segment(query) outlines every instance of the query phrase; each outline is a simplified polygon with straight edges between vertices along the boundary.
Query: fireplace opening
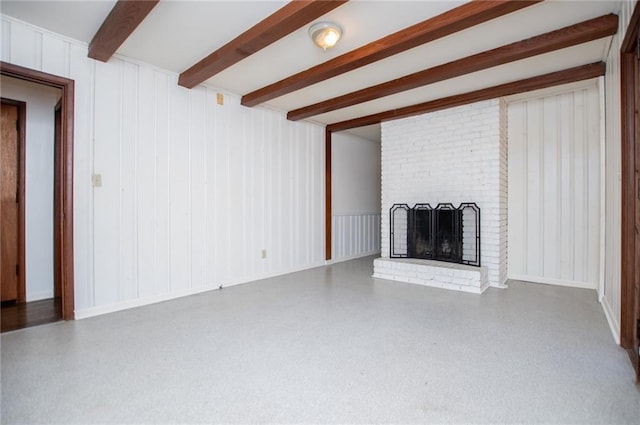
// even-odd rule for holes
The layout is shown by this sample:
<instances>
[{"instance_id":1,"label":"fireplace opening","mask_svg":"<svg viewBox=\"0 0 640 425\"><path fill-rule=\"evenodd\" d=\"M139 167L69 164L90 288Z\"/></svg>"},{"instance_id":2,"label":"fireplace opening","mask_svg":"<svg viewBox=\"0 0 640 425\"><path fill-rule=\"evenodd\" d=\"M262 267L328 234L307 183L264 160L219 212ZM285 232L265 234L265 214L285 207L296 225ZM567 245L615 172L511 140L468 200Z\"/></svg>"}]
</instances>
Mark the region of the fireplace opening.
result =
<instances>
[{"instance_id":1,"label":"fireplace opening","mask_svg":"<svg viewBox=\"0 0 640 425\"><path fill-rule=\"evenodd\" d=\"M462 235L460 231L461 225L461 214L452 206L447 205L446 209L436 209L435 214L436 225L435 244L436 250L435 255L435 259L440 259L446 261L461 262L461 255Z\"/></svg>"},{"instance_id":2,"label":"fireplace opening","mask_svg":"<svg viewBox=\"0 0 640 425\"><path fill-rule=\"evenodd\" d=\"M432 258L434 254L433 234L432 218L433 212L428 205L418 204L413 209L413 222L409 224L411 229L410 233L413 233L409 239L409 253L412 258Z\"/></svg>"},{"instance_id":3,"label":"fireplace opening","mask_svg":"<svg viewBox=\"0 0 640 425\"><path fill-rule=\"evenodd\" d=\"M406 204L394 204L390 211L390 258L407 258L428 259L480 266L480 208L474 203L463 203L457 208L451 203L442 203L433 208L428 204L416 204L412 209Z\"/></svg>"}]
</instances>

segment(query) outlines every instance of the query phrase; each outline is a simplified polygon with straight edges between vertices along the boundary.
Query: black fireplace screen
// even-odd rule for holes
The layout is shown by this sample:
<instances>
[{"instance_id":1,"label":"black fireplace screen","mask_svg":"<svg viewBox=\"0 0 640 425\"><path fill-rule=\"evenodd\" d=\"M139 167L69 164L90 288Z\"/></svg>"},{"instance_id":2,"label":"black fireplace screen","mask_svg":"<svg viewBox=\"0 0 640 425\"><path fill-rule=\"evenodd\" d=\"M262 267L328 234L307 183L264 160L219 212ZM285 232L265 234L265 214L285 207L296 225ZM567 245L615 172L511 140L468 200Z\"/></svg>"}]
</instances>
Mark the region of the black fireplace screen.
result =
<instances>
[{"instance_id":1,"label":"black fireplace screen","mask_svg":"<svg viewBox=\"0 0 640 425\"><path fill-rule=\"evenodd\" d=\"M394 204L390 210L390 258L414 258L453 262L476 266L480 266L480 208L474 203L463 203L457 208L449 203L440 203L433 209L429 204L416 204L412 209L406 204Z\"/></svg>"}]
</instances>

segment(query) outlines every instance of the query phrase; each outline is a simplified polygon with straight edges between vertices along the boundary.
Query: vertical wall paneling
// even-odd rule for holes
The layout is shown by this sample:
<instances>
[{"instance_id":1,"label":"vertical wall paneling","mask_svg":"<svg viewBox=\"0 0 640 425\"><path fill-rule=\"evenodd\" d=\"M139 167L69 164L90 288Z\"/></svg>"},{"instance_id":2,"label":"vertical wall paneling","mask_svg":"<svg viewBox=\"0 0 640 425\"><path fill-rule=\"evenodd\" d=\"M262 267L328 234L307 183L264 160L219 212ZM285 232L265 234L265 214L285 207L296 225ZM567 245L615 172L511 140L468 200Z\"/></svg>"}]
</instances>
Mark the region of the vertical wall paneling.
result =
<instances>
[{"instance_id":1,"label":"vertical wall paneling","mask_svg":"<svg viewBox=\"0 0 640 425\"><path fill-rule=\"evenodd\" d=\"M575 242L573 235L574 226L573 217L574 214L573 209L574 204L571 195L575 190L573 182L573 159L575 156L574 145L571 141L574 115L571 103L574 97L566 95L560 98L561 103L559 113L560 122L568 124L560 127L560 149L558 154L561 159L560 166L561 173L560 178L561 189L558 192L560 211L559 210L560 222L560 228L564 229L566 237L558 237L557 243L560 248L561 252L574 254ZM561 279L568 280L573 274L573 257L563 256L560 260L560 267ZM561 196L566 193L568 196Z\"/></svg>"},{"instance_id":2,"label":"vertical wall paneling","mask_svg":"<svg viewBox=\"0 0 640 425\"><path fill-rule=\"evenodd\" d=\"M167 75L159 72L154 72L155 94L154 121L155 161L154 174L155 178L154 185L156 204L154 212L155 232L154 238L155 248L154 256L155 272L155 294L170 292L170 250L171 246L170 229L170 215L169 166L170 168L169 151L169 89L171 81Z\"/></svg>"},{"instance_id":3,"label":"vertical wall paneling","mask_svg":"<svg viewBox=\"0 0 640 425\"><path fill-rule=\"evenodd\" d=\"M557 274L558 265L554 258L555 252L551 252L546 248L554 244L558 232L556 227L557 221L557 202L558 198L555 194L555 186L558 180L557 147L558 143L556 126L554 124L554 113L559 105L555 98L541 99L540 104L542 109L539 119L535 124L539 127L536 139L530 139L531 145L537 147L539 151L528 158L531 166L538 169L536 182L540 182L537 194L539 203L538 208L539 213L530 210L529 218L536 216L539 218L531 229L530 235L536 233L540 234L537 247L538 251L533 250L530 252L538 252L543 255L536 255L540 261L537 273L541 276ZM543 140L543 143L538 143L537 140ZM554 229L553 233L548 229Z\"/></svg>"},{"instance_id":4,"label":"vertical wall paneling","mask_svg":"<svg viewBox=\"0 0 640 425\"><path fill-rule=\"evenodd\" d=\"M510 174L508 180L509 194L508 196L512 198L523 194L528 174L528 170L526 166L526 158L527 140L525 134L527 111L527 104L520 108L511 108L508 119L510 131L515 133L516 129L522 133L516 137L520 137L522 141L522 149L514 150L510 150L508 154L508 168L514 167L522 172ZM527 221L527 211L525 208L521 214L508 215L508 229L521 229L521 232L515 237L510 237L508 241L508 247L511 251L515 250L523 255L513 256L508 256L508 267L518 271L524 269L524 259L528 256L526 240L528 240L527 228L525 224Z\"/></svg>"},{"instance_id":5,"label":"vertical wall paneling","mask_svg":"<svg viewBox=\"0 0 640 425\"><path fill-rule=\"evenodd\" d=\"M314 185L312 188L312 194L320 193L322 197L313 196L314 214L313 219L313 223L321 223L317 231L314 231L314 248L320 246L322 249L320 254L322 259L326 259L326 243L325 239L326 231L325 227L327 220L325 216L326 202L325 162L326 164L325 151L326 146L325 137L325 132L315 136L319 141L314 144L314 151L313 158L319 159L319 161L314 161L314 167L313 171L314 181Z\"/></svg>"},{"instance_id":6,"label":"vertical wall paneling","mask_svg":"<svg viewBox=\"0 0 640 425\"><path fill-rule=\"evenodd\" d=\"M543 275L541 255L533 255L542 252L542 232L543 214L539 213L545 209L541 197L542 190L541 186L544 161L535 161L541 155L541 146L533 142L541 139L540 128L543 122L541 118L542 102L534 99L527 107L527 126L525 132L527 139L525 155L527 173L522 194L526 197L528 205L537 206L537 210L533 211L528 209L526 225L527 241L526 239L528 257L524 259L527 272L536 275ZM513 145L511 136L509 138L510 152ZM507 211L515 211L510 204ZM509 186L513 192L514 187L509 184ZM509 166L508 170L515 170ZM508 227L513 230L513 225Z\"/></svg>"},{"instance_id":7,"label":"vertical wall paneling","mask_svg":"<svg viewBox=\"0 0 640 425\"><path fill-rule=\"evenodd\" d=\"M65 42L65 41L48 34L44 34L42 38L42 69L49 73L56 75L65 76L69 74L69 43Z\"/></svg>"},{"instance_id":8,"label":"vertical wall paneling","mask_svg":"<svg viewBox=\"0 0 640 425\"><path fill-rule=\"evenodd\" d=\"M10 26L11 34L9 38L10 44L9 62L21 66L38 70L42 70L42 32L34 30L32 27L21 25L15 22Z\"/></svg>"},{"instance_id":9,"label":"vertical wall paneling","mask_svg":"<svg viewBox=\"0 0 640 425\"><path fill-rule=\"evenodd\" d=\"M229 197L229 207L230 211L229 222L229 238L230 250L229 265L231 271L240 270L241 274L246 272L243 266L244 256L250 254L244 251L244 234L246 230L246 200L244 196L245 184L245 170L246 164L244 154L245 137L246 137L243 111L241 107L235 104L230 104L231 112L231 133L229 136L229 184L230 188Z\"/></svg>"},{"instance_id":10,"label":"vertical wall paneling","mask_svg":"<svg viewBox=\"0 0 640 425\"><path fill-rule=\"evenodd\" d=\"M315 240L314 236L315 232L309 232L309 225L314 222L314 216L315 212L312 202L312 195L311 190L305 190L304 196L307 213L303 229L303 232L308 233L312 236L306 240L306 245L303 250L305 254L305 263L308 264L312 262L312 253ZM304 169L309 171L308 177L307 188L314 188L314 163L317 161L313 151L313 144L308 142L313 136L311 128L307 128L306 133L303 140L306 141L307 154L305 155L306 161Z\"/></svg>"},{"instance_id":11,"label":"vertical wall paneling","mask_svg":"<svg viewBox=\"0 0 640 425\"><path fill-rule=\"evenodd\" d=\"M170 206L169 210L170 232L170 285L171 291L181 292L186 290L190 287L191 279L190 259L191 253L190 214L190 201L191 189L190 174L189 113L189 91L178 86L172 80L169 90L169 190Z\"/></svg>"},{"instance_id":12,"label":"vertical wall paneling","mask_svg":"<svg viewBox=\"0 0 640 425\"><path fill-rule=\"evenodd\" d=\"M240 270L240 274L244 272L243 264L245 255L250 254L243 251L246 214L244 191L245 181L245 161L244 154L245 134L244 119L241 106L228 102L226 108L230 110L228 117L230 121L230 130L228 146L228 173L229 177L228 184L230 189L228 194L229 222L229 267L231 271Z\"/></svg>"},{"instance_id":13,"label":"vertical wall paneling","mask_svg":"<svg viewBox=\"0 0 640 425\"><path fill-rule=\"evenodd\" d=\"M323 264L323 128L314 124L289 122L281 112L240 106L240 97L225 93L223 106L216 103L216 90L203 87L187 90L176 85L177 75L115 55L107 64L86 58L86 45L2 15L2 60L75 79L74 218L76 318L84 317L274 275ZM92 173L101 176L102 184L93 188ZM261 258L262 249L267 251L266 259Z\"/></svg>"},{"instance_id":14,"label":"vertical wall paneling","mask_svg":"<svg viewBox=\"0 0 640 425\"><path fill-rule=\"evenodd\" d=\"M189 130L190 144L190 161L191 179L190 204L191 216L189 233L191 234L191 254L190 258L191 282L193 287L202 287L206 285L206 230L207 226L206 191L206 157L205 150L206 114L206 90L202 87L196 87L190 91L190 126Z\"/></svg>"},{"instance_id":15,"label":"vertical wall paneling","mask_svg":"<svg viewBox=\"0 0 640 425\"><path fill-rule=\"evenodd\" d=\"M602 100L600 89L596 84L596 90L584 91L587 111L586 115L595 119L585 122L585 131L589 134L595 136L585 139L589 142L586 146L588 153L586 158L588 162L585 167L586 195L585 206L588 210L587 229L597 229L598 238L589 243L584 257L587 262L586 276L596 282L596 290L600 283L600 266L602 233L601 232L601 210L604 200L602 196L602 176L604 172L602 165L601 157L604 141L602 137L601 116L602 112L601 108ZM587 170L599 170L599 172L591 172ZM597 188L597 190L590 189Z\"/></svg>"},{"instance_id":16,"label":"vertical wall paneling","mask_svg":"<svg viewBox=\"0 0 640 425\"><path fill-rule=\"evenodd\" d=\"M282 203L282 194L285 190L277 190L278 187L284 189L283 181L281 179L281 167L274 166L280 160L284 163L284 158L280 155L282 142L278 137L279 131L279 122L276 122L275 117L270 117L269 121L270 129L270 138L272 142L269 146L270 155L269 168L269 174L271 178L270 193L270 216L267 249L273 256L268 261L272 269L277 269L283 267L282 261L283 261L282 243L284 238L281 232L281 223L278 209Z\"/></svg>"},{"instance_id":17,"label":"vertical wall paneling","mask_svg":"<svg viewBox=\"0 0 640 425\"><path fill-rule=\"evenodd\" d=\"M254 183L252 193L253 206L251 211L254 218L252 221L252 229L249 236L254 242L254 249L253 256L256 260L252 272L256 274L261 274L267 271L266 263L270 253L266 251L266 258L262 259L262 250L266 248L266 229L268 225L267 204L266 190L267 186L266 179L267 174L266 169L266 163L265 148L266 140L265 136L267 129L264 111L258 110L254 115L251 138L254 144L252 149L253 153L253 161L252 168L254 171Z\"/></svg>"},{"instance_id":18,"label":"vertical wall paneling","mask_svg":"<svg viewBox=\"0 0 640 425\"><path fill-rule=\"evenodd\" d=\"M587 119L597 120L596 117L583 118L585 110L583 92L573 93L574 99L573 139L574 154L572 182L574 187L572 193L573 221L572 226L573 230L572 234L574 242L573 251L573 279L580 282L589 282L591 287L595 288L595 276L587 277L585 272L588 267L586 260L586 247L588 243L595 243L594 236L587 237L588 228L586 226L588 219L589 212L586 208L586 201L589 195L587 192L585 175L589 170L585 162L588 152L585 145L588 137L592 137L596 135L587 135L584 129ZM597 169L592 171L599 173Z\"/></svg>"},{"instance_id":19,"label":"vertical wall paneling","mask_svg":"<svg viewBox=\"0 0 640 425\"><path fill-rule=\"evenodd\" d=\"M2 19L0 22L0 59L5 62L11 62L10 51L11 53L11 24L9 21Z\"/></svg>"},{"instance_id":20,"label":"vertical wall paneling","mask_svg":"<svg viewBox=\"0 0 640 425\"><path fill-rule=\"evenodd\" d=\"M331 233L334 235L332 249L333 255L335 260L341 260L363 256L376 254L380 252L380 213L363 213L365 214L333 215L332 224L333 228Z\"/></svg>"},{"instance_id":21,"label":"vertical wall paneling","mask_svg":"<svg viewBox=\"0 0 640 425\"><path fill-rule=\"evenodd\" d=\"M301 180L302 185L298 187L298 200L300 207L298 211L298 230L299 240L297 249L298 251L298 262L305 264L309 263L309 253L308 242L312 239L303 237L307 233L307 229L310 222L310 206L307 197L309 193L305 188L311 187L311 182L308 164L311 156L309 139L311 135L308 128L300 127L298 130L298 140L300 143L298 154L298 158L303 159L298 162L298 175Z\"/></svg>"},{"instance_id":22,"label":"vertical wall paneling","mask_svg":"<svg viewBox=\"0 0 640 425\"><path fill-rule=\"evenodd\" d=\"M603 75L598 81L600 108L600 138L601 142L600 157L600 169L604 171L600 176L600 221L599 225L600 231L600 250L599 273L599 280L598 289L599 301L602 302L604 295L604 288L606 264L605 262L606 254L606 197L607 175L608 171L606 168L606 128L605 79Z\"/></svg>"},{"instance_id":23,"label":"vertical wall paneling","mask_svg":"<svg viewBox=\"0 0 640 425\"><path fill-rule=\"evenodd\" d=\"M94 172L102 176L102 186L94 188L94 254L95 304L112 304L118 302L121 291L120 274L120 184L120 128L121 82L120 61L116 59L108 64L96 63L95 74L95 121Z\"/></svg>"},{"instance_id":24,"label":"vertical wall paneling","mask_svg":"<svg viewBox=\"0 0 640 425\"><path fill-rule=\"evenodd\" d=\"M600 110L599 88L593 80L589 85L537 97L515 100L508 105L508 172L509 274L511 278L586 287L596 289L599 281L600 235Z\"/></svg>"},{"instance_id":25,"label":"vertical wall paneling","mask_svg":"<svg viewBox=\"0 0 640 425\"><path fill-rule=\"evenodd\" d=\"M216 250L214 274L212 278L214 283L225 282L229 277L229 259L230 233L231 227L229 223L229 215L231 211L231 207L229 204L229 155L228 151L229 147L226 141L229 140L229 105L216 107L215 114L216 123L214 140L215 146L215 167L216 189L215 203L216 205Z\"/></svg>"},{"instance_id":26,"label":"vertical wall paneling","mask_svg":"<svg viewBox=\"0 0 640 425\"><path fill-rule=\"evenodd\" d=\"M137 233L137 251L135 255L137 266L138 297L148 297L155 294L156 269L155 252L158 241L156 237L157 219L156 215L157 205L156 174L157 168L157 141L155 135L155 117L156 113L154 105L157 100L155 89L155 76L153 70L141 66L138 73L138 104L136 138L137 142L135 154L136 184L134 197L137 200L135 222ZM140 103L139 99L154 99L153 103Z\"/></svg>"},{"instance_id":27,"label":"vertical wall paneling","mask_svg":"<svg viewBox=\"0 0 640 425\"><path fill-rule=\"evenodd\" d=\"M120 289L119 300L138 298L137 275L137 245L138 241L137 226L137 199L136 195L137 175L137 152L138 134L137 129L139 124L138 111L138 65L122 62L121 67L121 95L119 108L120 114L119 120L121 123L119 139L120 188L120 221L119 225L120 235Z\"/></svg>"},{"instance_id":28,"label":"vertical wall paneling","mask_svg":"<svg viewBox=\"0 0 640 425\"><path fill-rule=\"evenodd\" d=\"M279 229L281 233L281 249L283 262L282 267L286 268L290 267L291 261L292 239L293 241L291 222L291 212L289 208L292 204L292 198L291 194L292 190L291 163L291 132L289 123L281 123L282 133L281 149L282 161L281 173L280 180L282 189L281 203L277 207L275 216L279 218Z\"/></svg>"},{"instance_id":29,"label":"vertical wall paneling","mask_svg":"<svg viewBox=\"0 0 640 425\"><path fill-rule=\"evenodd\" d=\"M308 186L307 177L307 173L305 172L304 163L299 160L299 158L305 158L307 154L306 151L306 133L305 129L301 127L296 127L294 142L295 148L294 150L296 159L295 166L294 182L296 183L295 188L295 204L297 207L295 210L295 233L294 264L304 264L305 258L303 239L304 231L303 226L306 218L307 206L302 188Z\"/></svg>"},{"instance_id":30,"label":"vertical wall paneling","mask_svg":"<svg viewBox=\"0 0 640 425\"><path fill-rule=\"evenodd\" d=\"M94 204L91 177L94 167L93 159L94 143L94 104L94 62L86 60L86 49L78 45L69 43L68 56L67 60L69 72L68 78L75 80L74 137L74 255L75 268L74 272L75 286L75 299L76 309L87 308L94 305L94 271L93 266L94 262L92 245L93 235Z\"/></svg>"},{"instance_id":31,"label":"vertical wall paneling","mask_svg":"<svg viewBox=\"0 0 640 425\"><path fill-rule=\"evenodd\" d=\"M241 107L244 122L243 126L244 138L241 154L243 158L243 185L242 189L244 208L244 219L240 226L242 233L242 244L241 253L238 258L242 260L241 268L247 276L252 276L255 272L255 267L260 251L254 238L256 217L255 214L255 199L253 195L253 188L256 171L253 163L255 154L255 141L253 137L254 115L250 109Z\"/></svg>"},{"instance_id":32,"label":"vertical wall paneling","mask_svg":"<svg viewBox=\"0 0 640 425\"><path fill-rule=\"evenodd\" d=\"M216 145L215 140L216 130L216 93L210 89L206 89L205 94L205 125L204 160L209 166L205 168L206 191L205 196L206 201L205 206L207 213L205 217L205 238L207 242L205 249L206 253L205 258L205 285L211 285L215 282L216 260L216 243L209 242L217 240L216 226L217 220L216 195Z\"/></svg>"}]
</instances>

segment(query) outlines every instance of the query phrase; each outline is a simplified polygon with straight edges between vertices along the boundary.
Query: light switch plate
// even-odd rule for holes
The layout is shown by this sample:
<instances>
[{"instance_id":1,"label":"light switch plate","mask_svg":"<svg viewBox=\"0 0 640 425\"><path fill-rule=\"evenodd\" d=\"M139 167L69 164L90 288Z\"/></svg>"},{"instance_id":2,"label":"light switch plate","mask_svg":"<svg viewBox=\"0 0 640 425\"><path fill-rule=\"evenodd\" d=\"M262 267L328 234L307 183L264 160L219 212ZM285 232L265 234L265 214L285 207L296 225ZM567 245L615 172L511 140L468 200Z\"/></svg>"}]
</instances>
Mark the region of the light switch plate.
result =
<instances>
[{"instance_id":1,"label":"light switch plate","mask_svg":"<svg viewBox=\"0 0 640 425\"><path fill-rule=\"evenodd\" d=\"M102 185L102 178L101 174L92 174L92 183L93 187L101 187Z\"/></svg>"}]
</instances>

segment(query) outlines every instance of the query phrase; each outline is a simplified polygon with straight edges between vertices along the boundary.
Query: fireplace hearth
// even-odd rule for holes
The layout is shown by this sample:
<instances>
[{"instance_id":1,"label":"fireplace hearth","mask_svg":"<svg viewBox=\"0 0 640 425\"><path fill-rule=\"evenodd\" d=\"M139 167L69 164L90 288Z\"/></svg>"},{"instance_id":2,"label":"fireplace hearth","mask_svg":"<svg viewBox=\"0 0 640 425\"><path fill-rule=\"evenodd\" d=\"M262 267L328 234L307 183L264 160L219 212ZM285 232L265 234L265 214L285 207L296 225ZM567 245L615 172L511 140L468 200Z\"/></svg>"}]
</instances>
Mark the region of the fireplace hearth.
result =
<instances>
[{"instance_id":1,"label":"fireplace hearth","mask_svg":"<svg viewBox=\"0 0 640 425\"><path fill-rule=\"evenodd\" d=\"M480 266L480 208L474 203L462 203L457 209L452 203L440 203L434 209L430 204L420 203L411 208L406 204L394 204L390 210L390 258L408 258L434 260L457 263L475 266Z\"/></svg>"}]
</instances>

